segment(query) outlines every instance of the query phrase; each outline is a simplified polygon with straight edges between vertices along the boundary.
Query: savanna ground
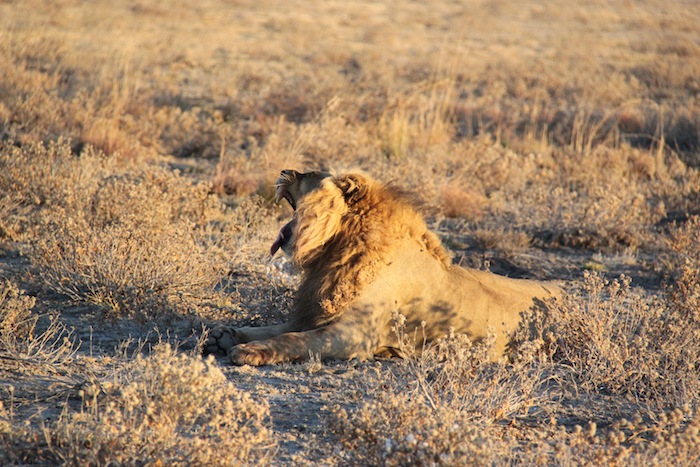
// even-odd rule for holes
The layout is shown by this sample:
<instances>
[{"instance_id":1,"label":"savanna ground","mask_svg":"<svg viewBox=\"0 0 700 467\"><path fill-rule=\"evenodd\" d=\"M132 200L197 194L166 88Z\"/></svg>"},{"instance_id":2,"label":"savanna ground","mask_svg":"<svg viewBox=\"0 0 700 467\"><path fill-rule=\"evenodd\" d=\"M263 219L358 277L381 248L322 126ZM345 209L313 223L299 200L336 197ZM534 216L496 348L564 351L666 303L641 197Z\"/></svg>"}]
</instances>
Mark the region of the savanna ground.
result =
<instances>
[{"instance_id":1,"label":"savanna ground","mask_svg":"<svg viewBox=\"0 0 700 467\"><path fill-rule=\"evenodd\" d=\"M699 464L700 455L700 3L693 1L399 1L80 1L0 0L0 464L322 464L449 465L472 464ZM206 329L221 323L270 323L284 319L298 278L283 257L269 258L268 249L291 210L273 204L273 182L282 168L354 167L417 192L425 204L428 219L460 264L514 276L560 281L570 296L547 316L529 316L534 328L512 363L488 364L482 347L455 335L408 359L371 362L311 362L264 368L232 367L222 358L200 357L197 341Z\"/></svg>"}]
</instances>

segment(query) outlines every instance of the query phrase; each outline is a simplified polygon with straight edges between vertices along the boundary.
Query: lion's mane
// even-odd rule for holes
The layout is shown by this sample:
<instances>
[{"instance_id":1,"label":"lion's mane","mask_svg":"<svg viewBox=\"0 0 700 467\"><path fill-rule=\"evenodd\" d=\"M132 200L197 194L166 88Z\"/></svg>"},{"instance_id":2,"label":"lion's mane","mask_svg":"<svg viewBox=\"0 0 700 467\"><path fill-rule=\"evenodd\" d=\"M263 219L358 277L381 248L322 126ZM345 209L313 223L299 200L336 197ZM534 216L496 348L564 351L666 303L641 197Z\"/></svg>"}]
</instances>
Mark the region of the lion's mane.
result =
<instances>
[{"instance_id":1,"label":"lion's mane","mask_svg":"<svg viewBox=\"0 0 700 467\"><path fill-rule=\"evenodd\" d=\"M374 280L385 259L389 257L399 238L411 237L417 240L439 261L449 264L450 258L435 235L428 230L415 197L395 186L381 184L362 175L350 174L335 179L329 178L323 181L321 187L302 198L295 214L293 261L304 270L304 275L291 316L304 330L328 324L351 302L361 293L365 285Z\"/></svg>"}]
</instances>

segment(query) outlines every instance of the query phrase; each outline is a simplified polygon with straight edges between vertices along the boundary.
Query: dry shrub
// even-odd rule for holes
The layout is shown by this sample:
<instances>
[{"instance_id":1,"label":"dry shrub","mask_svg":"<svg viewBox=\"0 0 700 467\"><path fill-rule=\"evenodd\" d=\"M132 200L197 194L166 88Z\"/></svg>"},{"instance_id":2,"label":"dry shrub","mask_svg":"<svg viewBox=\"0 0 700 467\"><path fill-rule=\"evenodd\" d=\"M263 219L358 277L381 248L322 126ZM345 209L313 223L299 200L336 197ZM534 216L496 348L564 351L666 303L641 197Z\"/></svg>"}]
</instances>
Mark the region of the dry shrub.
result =
<instances>
[{"instance_id":1,"label":"dry shrub","mask_svg":"<svg viewBox=\"0 0 700 467\"><path fill-rule=\"evenodd\" d=\"M113 50L109 59L92 55L88 58L83 47L73 43L62 34L55 35L50 32L37 36L32 28L0 38L0 48L5 59L0 67L0 79L7 106L0 106L0 123L3 137L23 145L39 141L47 142L63 137L71 138L75 148L90 145L119 160L141 160L153 156L156 152L181 156L216 157L220 150L220 128L223 117L219 110L198 108L177 91L172 92L172 84L162 77L157 84L144 85L143 77L150 72L144 69L141 57L128 52L130 38L117 49ZM45 25L35 27L45 30Z\"/></svg>"},{"instance_id":2,"label":"dry shrub","mask_svg":"<svg viewBox=\"0 0 700 467\"><path fill-rule=\"evenodd\" d=\"M222 154L216 169L216 173L213 181L214 191L220 194L232 194L243 196L257 193L271 199L274 195L274 183L281 169L294 169L302 171L308 166L328 169L356 158L358 154L373 144L365 128L352 125L344 110L352 104L334 98L325 103L324 107L311 122L295 124L289 122L284 118L279 118L270 123L267 137L259 142L251 137L243 145L245 154L230 148Z\"/></svg>"},{"instance_id":3,"label":"dry shrub","mask_svg":"<svg viewBox=\"0 0 700 467\"><path fill-rule=\"evenodd\" d=\"M31 242L30 257L42 281L52 289L77 301L98 305L115 316L151 316L160 311L188 306L192 297L209 293L234 260L242 260L241 254L266 251L259 242L261 229L275 231L261 198L242 199L236 208L226 208L210 191L210 184L197 182L166 169L150 165L122 167L100 153L87 147L79 156L72 153L68 142L62 140L48 145L36 144L21 148L6 145L0 153L0 186L13 193L7 207L13 215L7 229L13 232L25 227L25 237Z\"/></svg>"},{"instance_id":4,"label":"dry shrub","mask_svg":"<svg viewBox=\"0 0 700 467\"><path fill-rule=\"evenodd\" d=\"M161 226L156 230L147 230L138 222L124 222L117 225L94 226L84 219L67 218L60 211L50 225L51 234L37 243L32 257L44 282L51 288L79 302L86 302L103 307L111 313L122 316L151 315L166 308L169 301L199 293L214 284L218 278L218 274L198 244L195 235L186 223Z\"/></svg>"},{"instance_id":5,"label":"dry shrub","mask_svg":"<svg viewBox=\"0 0 700 467\"><path fill-rule=\"evenodd\" d=\"M634 250L643 246L652 247L654 243L652 225L660 220L665 213L664 206L660 199L660 195L684 189L682 183L678 185L663 174L669 173L671 164L657 166L651 154L636 151L627 155L605 148L598 148L589 153L581 154L556 151L549 160L559 167L559 174L548 174L546 178L529 168L528 178L539 183L512 187L508 185L497 197L503 196L502 213L511 218L514 224L526 226L549 245L608 251Z\"/></svg>"},{"instance_id":6,"label":"dry shrub","mask_svg":"<svg viewBox=\"0 0 700 467\"><path fill-rule=\"evenodd\" d=\"M695 466L700 459L700 417L697 412L686 405L683 409L677 408L661 414L651 420L638 413L628 419L624 418L617 420L610 426L604 429L597 427L595 422L588 423L586 427L576 426L572 433L557 433L554 437L555 441L549 464L553 460L568 464L591 463L599 465L672 465Z\"/></svg>"},{"instance_id":7,"label":"dry shrub","mask_svg":"<svg viewBox=\"0 0 700 467\"><path fill-rule=\"evenodd\" d=\"M453 183L448 185L442 190L441 197L442 210L445 216L452 218L458 217L473 220L479 219L483 213L483 208L487 201L484 195L469 187L465 187L460 184Z\"/></svg>"},{"instance_id":8,"label":"dry shrub","mask_svg":"<svg viewBox=\"0 0 700 467\"><path fill-rule=\"evenodd\" d=\"M630 447L623 446L618 448L622 456L626 456L626 461L640 465L680 465L695 466L700 462L700 411L685 405L683 409L677 408L661 415L656 422L644 423L637 417L631 421L621 420L612 427L608 438L613 444L616 438L619 444L628 443Z\"/></svg>"},{"instance_id":9,"label":"dry shrub","mask_svg":"<svg viewBox=\"0 0 700 467\"><path fill-rule=\"evenodd\" d=\"M550 317L555 326L550 331L556 347L556 359L571 365L580 379L583 389L590 391L605 391L609 393L628 393L642 396L649 391L659 390L666 380L660 380L657 372L659 355L656 348L650 348L648 338L661 331L657 325L664 312L660 305L635 296L631 293L630 278L623 276L618 280L609 282L600 275L586 271L584 275L583 296L570 299L566 304L554 307Z\"/></svg>"},{"instance_id":10,"label":"dry shrub","mask_svg":"<svg viewBox=\"0 0 700 467\"><path fill-rule=\"evenodd\" d=\"M461 412L469 419L490 423L496 420L507 419L533 402L534 394L541 381L539 371L525 363L526 358L513 365L502 363L491 363L489 357L495 339L493 335L483 342L473 343L466 335L452 333L430 345L423 344L423 349L419 354L410 352L415 346L407 344L416 339L401 335L403 353L408 356L395 376L406 384L413 385L429 407L435 410L442 407ZM399 334L401 334L402 319L398 318Z\"/></svg>"},{"instance_id":11,"label":"dry shrub","mask_svg":"<svg viewBox=\"0 0 700 467\"><path fill-rule=\"evenodd\" d=\"M8 339L18 340L25 339L30 336L31 332L30 322L31 310L35 303L35 299L26 295L18 289L16 285L8 281L4 281L0 290L0 339L5 343L1 346L4 350L11 346L7 345Z\"/></svg>"},{"instance_id":12,"label":"dry shrub","mask_svg":"<svg viewBox=\"0 0 700 467\"><path fill-rule=\"evenodd\" d=\"M425 176L426 168L407 160L401 182L420 187L422 195L430 202L441 206L447 216L457 215L476 222L461 226L486 248L490 248L502 241L511 245L509 251L519 251L532 245L551 247L563 246L589 250L615 252L656 248L654 224L664 218L667 209L674 209L692 188L693 172L685 172L672 155L659 159L648 151L613 149L599 146L582 155L570 149L549 147L541 153L517 153L487 138L452 146L453 155L437 154L421 162L436 172L449 174L449 182L435 175ZM415 171L425 174L420 180L416 179Z\"/></svg>"},{"instance_id":13,"label":"dry shrub","mask_svg":"<svg viewBox=\"0 0 700 467\"><path fill-rule=\"evenodd\" d=\"M351 465L386 465L390 466L417 465L477 465L486 464L493 457L494 441L485 434L481 425L471 423L462 413L443 407L433 411L421 400L410 395L393 392L379 397L374 401L365 403L357 409L351 412L342 409L334 413L331 423L331 430L340 438Z\"/></svg>"},{"instance_id":14,"label":"dry shrub","mask_svg":"<svg viewBox=\"0 0 700 467\"><path fill-rule=\"evenodd\" d=\"M30 428L21 428L3 437L8 449L3 460L15 462L43 462L80 465L255 465L268 459L274 448L269 425L269 408L264 401L256 400L227 381L226 376L212 358L203 359L178 353L167 344L159 344L149 357L138 356L117 370L108 382L89 384L77 394L83 401L81 409L75 412L67 403L60 418L35 431Z\"/></svg>"},{"instance_id":15,"label":"dry shrub","mask_svg":"<svg viewBox=\"0 0 700 467\"><path fill-rule=\"evenodd\" d=\"M700 333L700 216L692 216L686 223L672 231L670 242L671 253L667 267L667 273L671 280L666 289L667 299L678 312L686 323L697 326Z\"/></svg>"},{"instance_id":16,"label":"dry shrub","mask_svg":"<svg viewBox=\"0 0 700 467\"><path fill-rule=\"evenodd\" d=\"M349 464L438 466L471 465L671 465L695 466L700 459L700 416L692 409L676 409L660 415L653 421L638 414L613 422L610 427L600 428L595 422L569 427L538 422L530 426L521 424L515 418L510 425L503 424L487 426L464 420L459 413L451 410L427 413L424 405L407 394L379 396L377 401L366 404L352 414L342 411L335 413L332 428L341 439L346 450L340 453Z\"/></svg>"},{"instance_id":17,"label":"dry shrub","mask_svg":"<svg viewBox=\"0 0 700 467\"><path fill-rule=\"evenodd\" d=\"M54 317L47 318L48 322L41 333L35 332L39 318L31 310L35 303L35 299L26 295L13 283L9 281L3 281L0 285L0 370L23 368L25 372L30 367L34 373L41 369L54 372L59 366L70 363L77 350L78 346L72 341L72 333Z\"/></svg>"},{"instance_id":18,"label":"dry shrub","mask_svg":"<svg viewBox=\"0 0 700 467\"><path fill-rule=\"evenodd\" d=\"M0 240L7 240L17 242L23 240L23 235L27 228L28 208L21 203L16 193L10 192L4 192L0 197Z\"/></svg>"},{"instance_id":19,"label":"dry shrub","mask_svg":"<svg viewBox=\"0 0 700 467\"><path fill-rule=\"evenodd\" d=\"M70 140L60 139L58 141L47 143L34 143L19 147L8 144L0 144L0 188L7 193L11 194L19 205L39 209L47 207L61 206L66 207L83 205L87 196L93 192L99 179L114 170L115 162L88 147L79 156L72 152Z\"/></svg>"},{"instance_id":20,"label":"dry shrub","mask_svg":"<svg viewBox=\"0 0 700 467\"><path fill-rule=\"evenodd\" d=\"M352 98L333 97L324 103L324 107L312 121L300 126L292 145L296 152L289 155L304 156L304 162L311 162L318 166L329 168L334 168L334 164L356 164L358 157L370 150L375 141L365 126L356 124L356 114L358 110L354 108L356 104ZM286 158L277 160L286 162L294 159ZM284 142L279 140L278 144Z\"/></svg>"},{"instance_id":21,"label":"dry shrub","mask_svg":"<svg viewBox=\"0 0 700 467\"><path fill-rule=\"evenodd\" d=\"M256 193L263 194L271 194L274 187L274 170L270 167L265 168L256 160L251 161L236 158L232 159L225 159L223 157L217 165L216 172L212 181L213 191L221 195L234 195L240 197L249 196Z\"/></svg>"},{"instance_id":22,"label":"dry shrub","mask_svg":"<svg viewBox=\"0 0 700 467\"><path fill-rule=\"evenodd\" d=\"M554 360L572 367L581 390L628 396L657 408L681 406L686 403L697 403L700 389L700 322L697 318L698 309L694 310L694 317L687 314L671 300L661 300L656 297L647 297L631 289L631 279L622 275L619 280L607 281L601 275L585 271L582 294L569 296L563 303L554 304L546 315L539 310L527 321L538 333L536 337L549 344Z\"/></svg>"},{"instance_id":23,"label":"dry shrub","mask_svg":"<svg viewBox=\"0 0 700 467\"><path fill-rule=\"evenodd\" d=\"M513 435L519 438L520 446L510 446L510 450L500 453L499 462L516 460L518 464L535 465L672 465L695 466L700 459L700 417L697 412L687 406L683 409L676 409L658 415L651 419L639 413L614 421L608 426L603 427L594 422L587 422L585 426L577 425L573 427L540 425Z\"/></svg>"},{"instance_id":24,"label":"dry shrub","mask_svg":"<svg viewBox=\"0 0 700 467\"><path fill-rule=\"evenodd\" d=\"M138 80L126 64L93 62L93 68L87 71L80 59L73 55L64 37L48 34L40 38L30 31L18 30L16 34L0 40L0 47L6 59L0 69L4 94L8 96L11 112L0 113L0 121L8 139L23 144L39 141L50 141L62 137L70 137L79 144L90 144L111 155L116 154L123 158L137 159L149 143L148 133L138 120L149 116L138 93Z\"/></svg>"},{"instance_id":25,"label":"dry shrub","mask_svg":"<svg viewBox=\"0 0 700 467\"><path fill-rule=\"evenodd\" d=\"M421 354L415 353L415 336L404 335L405 321L399 315L397 325L402 353L408 357L397 364L392 378L387 381L379 381L369 394L376 394L376 399L366 402L352 412L342 409L335 412L332 419L332 429L349 451L351 463L363 463L378 465L457 465L490 463L505 451L503 441L488 435L486 430L496 422L523 413L538 399L537 392L544 380L541 371L529 363L491 363L488 356L494 340L474 344L464 335L452 334L432 345L424 345Z\"/></svg>"},{"instance_id":26,"label":"dry shrub","mask_svg":"<svg viewBox=\"0 0 700 467\"><path fill-rule=\"evenodd\" d=\"M438 170L450 173L453 181L439 189L442 195L435 201L443 205L447 215L456 214L460 208L464 209L463 217L476 222L462 226L483 248L500 248L498 244L504 244L507 251L521 251L531 245L551 247L564 246L587 250L616 252L655 248L653 225L666 214L663 200L687 189L690 184L678 183L662 174L671 173L678 177L671 160L657 171L655 158L647 152L631 151L629 155L602 147L582 155L567 149L551 149L539 154L518 154L485 138L477 142L463 143L456 149L461 165L444 160ZM470 219L468 212L476 203L481 211L479 219ZM468 193L482 193L473 204L465 194L455 190L455 186ZM425 163L435 163L433 158ZM441 183L437 178L431 183Z\"/></svg>"},{"instance_id":27,"label":"dry shrub","mask_svg":"<svg viewBox=\"0 0 700 467\"><path fill-rule=\"evenodd\" d=\"M205 254L201 237L210 218L222 212L219 205L209 194L209 184L197 184L175 173L154 166L145 166L124 174L115 173L116 167L113 161L88 147L79 156L72 153L69 142L60 140L47 145L35 144L20 148L5 145L0 153L0 185L12 193L18 207L25 207L29 236L40 237L33 240L31 257L43 280L50 287L77 300L101 305L119 314L159 309L174 296L197 294L214 284L220 273Z\"/></svg>"},{"instance_id":28,"label":"dry shrub","mask_svg":"<svg viewBox=\"0 0 700 467\"><path fill-rule=\"evenodd\" d=\"M153 132L160 132L159 152L166 154L171 154L177 157L193 157L214 158L220 155L222 149L222 145L226 143L226 132L223 126L224 115L219 111L206 111L198 107L187 110L174 105L159 107L153 116Z\"/></svg>"},{"instance_id":29,"label":"dry shrub","mask_svg":"<svg viewBox=\"0 0 700 467\"><path fill-rule=\"evenodd\" d=\"M487 225L476 227L473 232L474 240L479 248L490 250L497 250L506 254L511 254L525 250L530 246L531 241L531 237L524 232L516 231L507 227Z\"/></svg>"},{"instance_id":30,"label":"dry shrub","mask_svg":"<svg viewBox=\"0 0 700 467\"><path fill-rule=\"evenodd\" d=\"M162 309L175 300L201 293L218 281L221 272L206 253L200 237L208 209L217 209L211 205L206 184L196 185L176 174L158 168L146 168L130 175L116 175L104 179L91 194L85 194L84 202L77 206L54 208L46 221L46 235L35 244L32 257L46 285L77 300L99 305L118 315L149 314Z\"/></svg>"},{"instance_id":31,"label":"dry shrub","mask_svg":"<svg viewBox=\"0 0 700 467\"><path fill-rule=\"evenodd\" d=\"M213 180L213 190L220 194L231 194L239 196L248 196L254 193L267 194L269 198L274 196L274 183L279 173L280 168L298 168L303 145L300 129L280 117L274 126L274 130L261 147L254 138L249 138L245 144L245 154L232 150L222 151Z\"/></svg>"},{"instance_id":32,"label":"dry shrub","mask_svg":"<svg viewBox=\"0 0 700 467\"><path fill-rule=\"evenodd\" d=\"M60 100L50 91L56 89L62 80L57 70L63 50L62 45L44 37L29 37L20 33L16 36L7 35L0 40L0 49L5 57L0 72L5 109L0 116L4 131L10 139L23 143L34 140L38 136L44 136L48 133L57 133L64 115L64 108Z\"/></svg>"},{"instance_id":33,"label":"dry shrub","mask_svg":"<svg viewBox=\"0 0 700 467\"><path fill-rule=\"evenodd\" d=\"M236 207L225 210L225 217L223 221L210 221L203 230L203 235L208 255L215 255L221 263L232 267L255 263L262 264L263 260L269 260L269 247L273 233L279 229L279 222L272 216L276 211L267 200L260 197L253 196L241 200Z\"/></svg>"}]
</instances>

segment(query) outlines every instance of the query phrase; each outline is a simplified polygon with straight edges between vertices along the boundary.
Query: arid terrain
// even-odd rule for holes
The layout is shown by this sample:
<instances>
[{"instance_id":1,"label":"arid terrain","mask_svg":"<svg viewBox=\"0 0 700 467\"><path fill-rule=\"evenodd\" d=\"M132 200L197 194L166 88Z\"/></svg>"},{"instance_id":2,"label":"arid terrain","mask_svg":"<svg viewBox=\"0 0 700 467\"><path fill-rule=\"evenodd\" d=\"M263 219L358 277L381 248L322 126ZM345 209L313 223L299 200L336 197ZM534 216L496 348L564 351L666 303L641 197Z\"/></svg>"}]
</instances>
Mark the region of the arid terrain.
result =
<instances>
[{"instance_id":1,"label":"arid terrain","mask_svg":"<svg viewBox=\"0 0 700 467\"><path fill-rule=\"evenodd\" d=\"M414 1L139 0L0 0L0 465L700 465L700 3L694 0L528 1ZM568 295L546 314L532 312L522 330L520 350L507 361L489 363L484 347L456 334L403 359L368 361L317 361L257 368L231 366L223 356L201 356L201 337L218 324L270 324L286 319L299 277L284 255L270 257L269 248L292 209L274 203L274 183L281 169L354 169L415 192L425 207L427 221L459 264L511 276L557 281Z\"/></svg>"}]
</instances>

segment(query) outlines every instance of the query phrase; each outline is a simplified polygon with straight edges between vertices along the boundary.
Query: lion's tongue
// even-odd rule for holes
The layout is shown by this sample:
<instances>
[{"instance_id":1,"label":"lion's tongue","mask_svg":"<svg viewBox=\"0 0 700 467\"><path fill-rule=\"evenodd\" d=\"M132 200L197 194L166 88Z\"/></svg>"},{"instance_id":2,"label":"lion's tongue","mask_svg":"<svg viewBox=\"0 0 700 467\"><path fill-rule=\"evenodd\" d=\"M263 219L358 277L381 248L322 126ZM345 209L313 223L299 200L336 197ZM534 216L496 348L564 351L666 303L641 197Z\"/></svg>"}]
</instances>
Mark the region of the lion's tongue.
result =
<instances>
[{"instance_id":1,"label":"lion's tongue","mask_svg":"<svg viewBox=\"0 0 700 467\"><path fill-rule=\"evenodd\" d=\"M292 233L292 221L286 224L280 231L276 239L272 245L270 251L271 257L282 247L287 243L288 243L291 237Z\"/></svg>"},{"instance_id":2,"label":"lion's tongue","mask_svg":"<svg viewBox=\"0 0 700 467\"><path fill-rule=\"evenodd\" d=\"M279 250L282 245L284 238L282 234L282 231L280 231L277 238L273 243L271 246L270 251L270 255L273 256Z\"/></svg>"}]
</instances>

